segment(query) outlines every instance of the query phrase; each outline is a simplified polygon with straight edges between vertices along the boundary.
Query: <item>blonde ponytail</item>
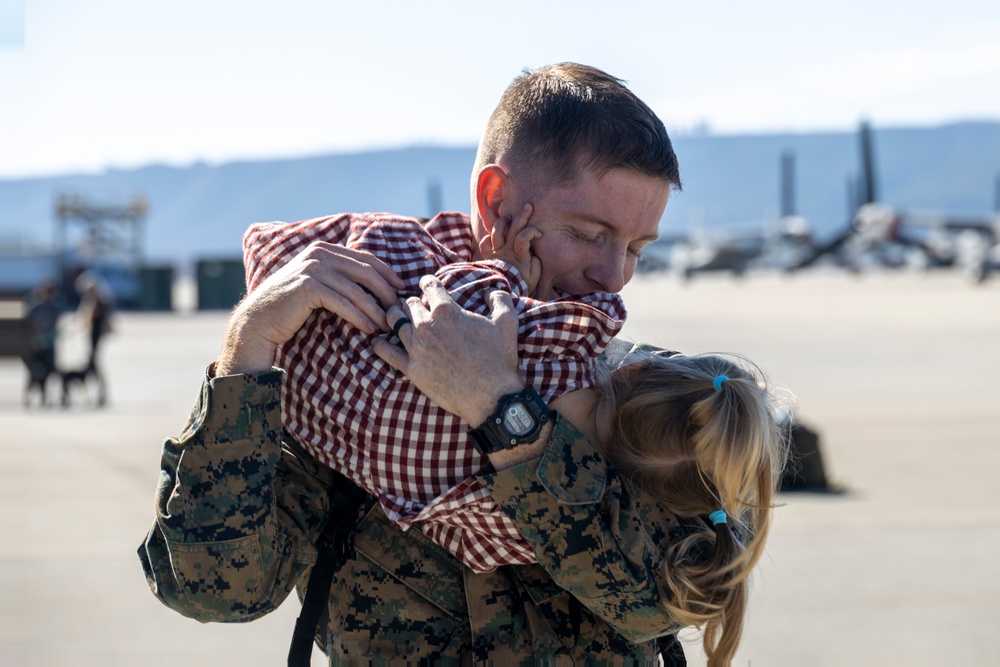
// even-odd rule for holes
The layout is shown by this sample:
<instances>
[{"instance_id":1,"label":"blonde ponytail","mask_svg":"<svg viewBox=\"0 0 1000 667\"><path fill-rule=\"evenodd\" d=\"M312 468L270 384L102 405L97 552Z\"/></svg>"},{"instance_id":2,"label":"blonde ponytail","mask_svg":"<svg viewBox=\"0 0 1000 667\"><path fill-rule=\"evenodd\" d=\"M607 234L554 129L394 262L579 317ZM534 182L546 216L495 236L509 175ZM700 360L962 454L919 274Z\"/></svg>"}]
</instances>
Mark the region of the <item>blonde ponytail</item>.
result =
<instances>
[{"instance_id":1,"label":"blonde ponytail","mask_svg":"<svg viewBox=\"0 0 1000 667\"><path fill-rule=\"evenodd\" d=\"M666 556L666 574L673 596L665 605L680 623L702 627L705 651L712 666L730 664L741 639L748 595L747 578L760 558L770 527L770 516L780 475L787 457L787 433L776 421L777 399L767 388L761 371L746 359L717 356L667 356L648 352L628 355L631 362L610 370L600 384L601 394L613 409L609 435L603 445L607 457L641 489L660 501L687 526L686 536L672 544ZM725 510L727 522L710 525L705 517L717 510Z\"/></svg>"}]
</instances>

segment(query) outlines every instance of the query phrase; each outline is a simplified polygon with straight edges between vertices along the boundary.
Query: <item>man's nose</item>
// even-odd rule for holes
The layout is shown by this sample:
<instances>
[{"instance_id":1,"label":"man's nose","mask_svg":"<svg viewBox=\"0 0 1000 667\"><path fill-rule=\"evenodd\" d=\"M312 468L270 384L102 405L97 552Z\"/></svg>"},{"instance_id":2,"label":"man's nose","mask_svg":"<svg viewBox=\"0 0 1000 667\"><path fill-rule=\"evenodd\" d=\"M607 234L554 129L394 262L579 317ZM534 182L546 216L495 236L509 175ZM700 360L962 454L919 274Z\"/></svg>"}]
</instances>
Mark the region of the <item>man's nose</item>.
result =
<instances>
[{"instance_id":1,"label":"man's nose","mask_svg":"<svg viewBox=\"0 0 1000 667\"><path fill-rule=\"evenodd\" d=\"M588 278L599 285L602 291L613 293L620 292L631 277L631 273L628 269L629 265L626 253L615 253L603 257L593 265L588 273Z\"/></svg>"}]
</instances>

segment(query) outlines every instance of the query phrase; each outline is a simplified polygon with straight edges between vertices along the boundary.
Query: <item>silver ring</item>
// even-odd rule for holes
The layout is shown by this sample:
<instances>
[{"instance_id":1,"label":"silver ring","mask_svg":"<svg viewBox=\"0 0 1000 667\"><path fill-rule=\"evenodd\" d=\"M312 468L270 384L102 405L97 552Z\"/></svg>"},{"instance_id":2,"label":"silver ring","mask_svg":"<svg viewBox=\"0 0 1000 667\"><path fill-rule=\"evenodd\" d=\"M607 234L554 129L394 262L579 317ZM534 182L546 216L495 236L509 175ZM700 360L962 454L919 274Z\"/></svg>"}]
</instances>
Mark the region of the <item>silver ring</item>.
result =
<instances>
[{"instance_id":1,"label":"silver ring","mask_svg":"<svg viewBox=\"0 0 1000 667\"><path fill-rule=\"evenodd\" d=\"M412 321L407 316L401 316L394 325L392 332L394 336L399 337L399 332L402 327L407 324L412 324Z\"/></svg>"}]
</instances>

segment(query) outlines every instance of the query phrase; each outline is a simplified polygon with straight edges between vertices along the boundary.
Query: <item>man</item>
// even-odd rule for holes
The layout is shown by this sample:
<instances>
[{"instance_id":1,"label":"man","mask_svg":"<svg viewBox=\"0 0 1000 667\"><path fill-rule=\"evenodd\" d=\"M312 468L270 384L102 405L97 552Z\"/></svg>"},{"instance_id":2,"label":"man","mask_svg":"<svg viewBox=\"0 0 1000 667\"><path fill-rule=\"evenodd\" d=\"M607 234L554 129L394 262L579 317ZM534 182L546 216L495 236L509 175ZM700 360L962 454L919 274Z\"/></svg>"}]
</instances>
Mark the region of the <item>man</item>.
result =
<instances>
[{"instance_id":1,"label":"man","mask_svg":"<svg viewBox=\"0 0 1000 667\"><path fill-rule=\"evenodd\" d=\"M487 574L474 574L415 530L400 533L379 511L373 498L363 499L360 519L350 525L354 540L335 573L317 638L334 663L374 656L445 663L490 660L503 664L568 656L578 660L655 662L658 650L654 638L677 630L659 603L663 594L650 579L647 542L606 523L607 512L640 515L615 473L567 421L558 420L523 432L514 447L499 446L488 455L495 470L480 476L495 498L534 541L566 546L537 566L506 566ZM329 491L336 477L292 442L281 443L280 388L283 374L272 369L276 351L317 308L324 308L369 333L389 329L385 308L395 305L398 280L376 257L338 246L315 244L265 280L232 314L218 362L211 368L200 401L180 438L165 443L156 522L139 552L152 590L168 605L199 620L249 620L274 609L318 561L316 545L326 523L342 519ZM595 291L618 292L631 277L639 251L654 239L671 188L680 186L675 156L661 121L617 80L593 68L568 64L543 68L518 78L505 92L483 135L472 176L471 227L479 248L469 248L470 259L482 259L491 231L531 205L530 223L541 235L531 246L542 267L534 297L549 299ZM433 281L427 284L433 310L426 314L412 303L406 321L393 309L390 318L410 354L376 340L375 352L411 377L429 396L474 425L484 422L504 395L522 389L504 300L497 300L496 323L455 312ZM458 333L481 332L486 338L448 339L450 364L435 364L435 316ZM667 520L646 537L658 546L667 542Z\"/></svg>"}]
</instances>

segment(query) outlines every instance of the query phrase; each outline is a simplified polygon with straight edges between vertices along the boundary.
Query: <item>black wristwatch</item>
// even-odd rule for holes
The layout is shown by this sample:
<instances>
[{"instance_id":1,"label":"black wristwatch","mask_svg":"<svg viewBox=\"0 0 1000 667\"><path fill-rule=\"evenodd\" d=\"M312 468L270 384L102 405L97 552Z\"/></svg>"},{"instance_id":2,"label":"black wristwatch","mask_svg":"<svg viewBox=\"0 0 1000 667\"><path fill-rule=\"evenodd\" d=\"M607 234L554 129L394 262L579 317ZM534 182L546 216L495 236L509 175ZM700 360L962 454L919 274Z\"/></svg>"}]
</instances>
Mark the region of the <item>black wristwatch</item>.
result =
<instances>
[{"instance_id":1,"label":"black wristwatch","mask_svg":"<svg viewBox=\"0 0 1000 667\"><path fill-rule=\"evenodd\" d=\"M492 415L477 428L470 428L468 432L473 444L480 453L486 455L537 441L543 426L549 419L549 409L537 392L529 387L518 392L507 394L500 398Z\"/></svg>"}]
</instances>

